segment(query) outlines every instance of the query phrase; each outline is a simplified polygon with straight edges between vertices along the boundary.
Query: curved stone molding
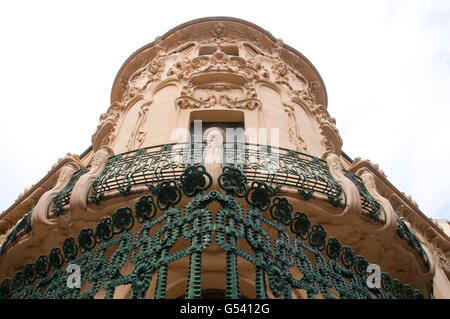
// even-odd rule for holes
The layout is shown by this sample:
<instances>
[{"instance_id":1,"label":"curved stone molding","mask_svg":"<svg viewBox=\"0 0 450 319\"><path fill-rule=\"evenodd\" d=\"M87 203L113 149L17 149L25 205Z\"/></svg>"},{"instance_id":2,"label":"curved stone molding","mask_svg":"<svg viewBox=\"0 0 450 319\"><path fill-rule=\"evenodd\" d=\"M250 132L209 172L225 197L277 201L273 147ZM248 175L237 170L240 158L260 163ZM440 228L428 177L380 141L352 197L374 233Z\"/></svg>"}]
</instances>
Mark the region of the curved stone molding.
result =
<instances>
[{"instance_id":1,"label":"curved stone molding","mask_svg":"<svg viewBox=\"0 0 450 319\"><path fill-rule=\"evenodd\" d=\"M37 203L35 207L31 216L31 225L33 233L37 235L44 229L49 226L55 225L55 221L48 218L47 213L48 208L53 199L57 196L59 192L63 190L68 183L69 183L74 172L81 168L77 163L67 163L61 170L56 185L50 190L43 194Z\"/></svg>"},{"instance_id":2,"label":"curved stone molding","mask_svg":"<svg viewBox=\"0 0 450 319\"><path fill-rule=\"evenodd\" d=\"M358 189L356 187L353 182L344 175L344 169L341 161L338 155L332 152L328 152L324 154L324 158L328 165L330 172L333 177L343 189L343 194L346 205L344 210L339 216L357 216L359 217L362 205Z\"/></svg>"},{"instance_id":3,"label":"curved stone molding","mask_svg":"<svg viewBox=\"0 0 450 319\"><path fill-rule=\"evenodd\" d=\"M114 155L112 149L108 147L103 147L94 154L89 172L80 177L80 178L74 186L72 192L71 199L70 197L71 218L78 218L80 214L86 211L87 207L86 199L92 183L101 173L105 167L107 161L110 156Z\"/></svg>"},{"instance_id":4,"label":"curved stone molding","mask_svg":"<svg viewBox=\"0 0 450 319\"><path fill-rule=\"evenodd\" d=\"M107 145L110 143L113 137L113 133L115 125L116 125L116 121L115 121L111 119L106 119L103 123L99 124L99 126L97 130L92 137L92 144L94 152L101 148L102 146Z\"/></svg>"},{"instance_id":5,"label":"curved stone molding","mask_svg":"<svg viewBox=\"0 0 450 319\"><path fill-rule=\"evenodd\" d=\"M379 231L389 230L395 233L397 225L396 215L392 206L388 200L382 196L380 194L377 189L374 176L368 169L363 168L357 171L356 175L361 177L363 183L367 190L370 194L381 206L384 212L385 217L384 224Z\"/></svg>"},{"instance_id":6,"label":"curved stone molding","mask_svg":"<svg viewBox=\"0 0 450 319\"><path fill-rule=\"evenodd\" d=\"M341 149L343 143L338 130L336 126L336 120L330 116L325 106L318 104L312 104L312 113L318 122L322 136L323 136L323 142L325 146L326 151L331 151L339 155L341 154Z\"/></svg>"},{"instance_id":7,"label":"curved stone molding","mask_svg":"<svg viewBox=\"0 0 450 319\"><path fill-rule=\"evenodd\" d=\"M151 102L147 103L146 103L141 106L138 115L138 119L129 139L127 146L128 150L133 150L139 148L142 144L147 133L142 128L146 120L148 111L149 110L149 106Z\"/></svg>"},{"instance_id":8,"label":"curved stone molding","mask_svg":"<svg viewBox=\"0 0 450 319\"><path fill-rule=\"evenodd\" d=\"M285 74L284 70L289 67L302 75L295 78L298 82L307 81L306 89L303 89L312 101L326 105L327 101L326 91L320 76L313 66L302 54L273 37L270 33L251 23L240 19L220 17L213 17L190 21L171 30L153 42L136 51L122 66L115 80L111 96L111 102L119 101L122 95L127 89L127 84L138 69L150 71L142 63L142 61L156 60L169 54L192 52L192 43L202 43L207 42L219 45L241 41L245 44L245 49L249 54L258 55L263 54L267 57L278 59L279 63L274 70L281 78ZM219 30L226 30L219 38L210 31L216 30L219 23L224 26ZM158 74L158 68L155 64L152 75ZM302 91L302 87L298 87L297 91Z\"/></svg>"},{"instance_id":9,"label":"curved stone molding","mask_svg":"<svg viewBox=\"0 0 450 319\"><path fill-rule=\"evenodd\" d=\"M69 162L64 165L61 170L55 186L45 193L39 198L30 218L31 231L18 239L16 243L8 249L0 259L0 273L12 271L18 267L23 266L23 261L31 258L30 251L44 252L48 247L46 246L59 237L64 239L65 233L61 232L61 218L49 219L47 216L47 210L52 201L67 185L70 181L74 172L81 168L77 162Z\"/></svg>"},{"instance_id":10,"label":"curved stone molding","mask_svg":"<svg viewBox=\"0 0 450 319\"><path fill-rule=\"evenodd\" d=\"M117 124L120 118L122 113L125 108L123 104L118 102L113 102L105 114L104 112L100 117L100 122L95 132L92 136L92 146L94 152L98 151L101 147L109 145L113 139Z\"/></svg>"},{"instance_id":11,"label":"curved stone molding","mask_svg":"<svg viewBox=\"0 0 450 319\"><path fill-rule=\"evenodd\" d=\"M52 201L66 186L69 183L74 172L78 170L81 166L76 162L68 162L61 168L58 179L55 186L41 196L32 210L32 214L30 220L31 232L30 232L24 236L20 236L18 242L13 246L16 251L25 251L29 247L39 244L48 234L49 229L53 228L57 223L56 219L52 220L47 217L47 211L49 206ZM7 255L11 257L8 251ZM17 255L16 252L12 255Z\"/></svg>"},{"instance_id":12,"label":"curved stone molding","mask_svg":"<svg viewBox=\"0 0 450 319\"><path fill-rule=\"evenodd\" d=\"M17 199L14 204L5 211L1 213L0 220L0 234L6 233L14 227L36 204L43 194L52 188L56 182L58 178L60 170L64 165L72 162L77 165L84 166L78 155L69 153L65 156L58 159L45 176L39 182L24 190L24 191Z\"/></svg>"},{"instance_id":13,"label":"curved stone molding","mask_svg":"<svg viewBox=\"0 0 450 319\"><path fill-rule=\"evenodd\" d=\"M257 129L261 127L279 127L279 121L284 118L287 122L286 127L281 127L281 146L320 157L327 150L340 155L342 142L333 119L326 110L326 91L319 74L305 57L264 32L260 28L245 21L226 18L209 18L185 24L179 27L183 34L188 34L190 38L178 38L178 33L169 33L132 55L119 72L114 85L112 103L107 113L103 114L96 132L93 137L93 152L107 145L113 148L116 153L137 149L143 146L157 145L163 141L162 134L150 136L146 130L155 116L160 113L162 108L157 105L154 109L150 106L158 88L167 81L176 82L178 90L167 100L174 103L177 112L176 117L167 127L168 131L173 130L189 121L189 115L192 110L202 109L241 110L246 112L245 126ZM280 103L271 104L273 108L277 106L282 113L273 113L262 104L271 103L269 95L264 101L258 89L261 84L267 85L280 95ZM131 120L126 116L131 105L142 99L138 114ZM208 31L215 29L218 23L224 26L219 30L229 30L219 38ZM311 122L304 126L296 104L300 105ZM314 127L320 137L311 139L304 127ZM264 115L270 113L274 117L272 122L264 121ZM252 110L258 113L250 116Z\"/></svg>"},{"instance_id":14,"label":"curved stone molding","mask_svg":"<svg viewBox=\"0 0 450 319\"><path fill-rule=\"evenodd\" d=\"M177 123L184 123L192 110L208 108L221 109L239 109L245 111L258 111L257 118L261 116L263 104L262 99L257 92L257 87L263 82L276 90L281 98L280 109L285 112L288 126L282 129L283 147L293 148L301 152L310 152L319 157L327 150L340 154L342 142L333 119L326 110L326 92L320 76L306 58L256 26L243 20L224 18L206 18L179 26L179 31L189 37L179 38L179 32L168 33L132 55L119 72L113 87L112 107L104 114L94 139L94 151L105 145L113 147L111 141L121 134L116 111L120 113L119 118L125 118L128 105L138 97L144 97L145 101L151 100L155 94L154 88L168 80L177 82L180 90L175 97L174 104L179 113ZM144 106L139 114L138 124L134 129L127 143L127 150L137 149L143 145L155 145L161 143L159 138L155 143L140 127L145 122L151 121L154 113ZM321 141L306 141L294 103L301 104L323 137ZM227 30L219 39L208 30L215 30L218 23L223 25L222 30ZM260 119L258 124L253 122L245 124L253 127L264 126ZM113 149L117 152L122 152L125 148ZM273 116L285 118L281 113ZM126 128L133 124L124 123ZM318 146L311 146L307 143L314 143Z\"/></svg>"}]
</instances>

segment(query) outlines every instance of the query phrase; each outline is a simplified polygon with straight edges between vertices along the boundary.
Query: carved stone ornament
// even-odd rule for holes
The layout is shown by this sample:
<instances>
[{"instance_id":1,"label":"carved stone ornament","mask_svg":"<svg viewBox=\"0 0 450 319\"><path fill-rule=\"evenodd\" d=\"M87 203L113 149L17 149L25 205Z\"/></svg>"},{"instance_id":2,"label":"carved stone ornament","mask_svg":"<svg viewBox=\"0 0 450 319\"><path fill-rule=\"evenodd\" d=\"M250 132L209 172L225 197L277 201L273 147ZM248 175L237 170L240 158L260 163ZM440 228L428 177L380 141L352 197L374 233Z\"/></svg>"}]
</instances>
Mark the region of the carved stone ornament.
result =
<instances>
[{"instance_id":1,"label":"carved stone ornament","mask_svg":"<svg viewBox=\"0 0 450 319\"><path fill-rule=\"evenodd\" d=\"M92 137L92 144L94 152L98 150L104 146L108 146L112 141L114 137L114 133L116 129L117 124L124 109L124 105L118 102L114 102L109 108L107 112L102 114L100 117L100 122L95 132Z\"/></svg>"},{"instance_id":2,"label":"carved stone ornament","mask_svg":"<svg viewBox=\"0 0 450 319\"><path fill-rule=\"evenodd\" d=\"M135 53L132 64L125 64L118 75L113 88L112 101L121 104L123 112L131 102L162 81L173 79L180 81L181 93L174 103L178 109L195 109L217 107L238 109L259 110L262 105L256 93L255 86L258 81L269 81L287 96L282 104L291 105L293 97L302 100L316 117L320 124L326 148L340 154L341 140L334 121L326 111L326 95L320 77L307 59L297 52L287 48L280 39L275 39L268 33L245 21L227 18L213 18L196 20L157 38L154 43ZM112 123L102 118L98 129L94 150L98 150L101 146L110 145L114 138L116 118ZM299 151L307 152L306 145L299 134L294 114L288 105L285 109L290 119L289 124L290 138ZM130 149L136 148L144 138L143 133L138 130L130 138L128 145ZM226 75L225 81L216 82L217 74ZM113 110L109 110L103 117L115 118ZM144 109L138 120L142 122L145 117ZM205 89L205 83L209 83L211 88ZM239 49L239 54L232 51ZM207 51L201 51L205 46Z\"/></svg>"}]
</instances>

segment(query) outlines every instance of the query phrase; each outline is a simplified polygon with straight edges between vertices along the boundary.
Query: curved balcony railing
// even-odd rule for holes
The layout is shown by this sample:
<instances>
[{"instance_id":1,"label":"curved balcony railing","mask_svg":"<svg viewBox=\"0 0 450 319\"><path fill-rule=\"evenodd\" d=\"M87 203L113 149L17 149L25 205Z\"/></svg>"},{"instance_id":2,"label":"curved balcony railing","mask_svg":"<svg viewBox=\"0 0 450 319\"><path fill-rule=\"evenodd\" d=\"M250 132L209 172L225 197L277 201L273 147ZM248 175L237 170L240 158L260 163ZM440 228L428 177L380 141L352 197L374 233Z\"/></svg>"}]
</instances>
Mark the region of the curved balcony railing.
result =
<instances>
[{"instance_id":1,"label":"curved balcony railing","mask_svg":"<svg viewBox=\"0 0 450 319\"><path fill-rule=\"evenodd\" d=\"M396 215L397 223L397 234L401 239L405 239L412 248L417 250L417 252L422 258L424 262L427 269L428 270L430 270L430 262L427 255L424 250L422 245L420 241L416 236L412 230L401 220L399 215L398 215L397 211L394 210L394 211Z\"/></svg>"},{"instance_id":2,"label":"curved balcony railing","mask_svg":"<svg viewBox=\"0 0 450 319\"><path fill-rule=\"evenodd\" d=\"M174 143L145 148L120 154L110 157L103 171L93 183L91 186L91 194L88 198L97 203L103 198L105 192L113 190L118 190L122 195L126 196L134 185L146 185L152 189L160 182L170 180L178 180L186 167L194 163L203 163L203 157L204 143Z\"/></svg>"},{"instance_id":3,"label":"curved balcony railing","mask_svg":"<svg viewBox=\"0 0 450 319\"><path fill-rule=\"evenodd\" d=\"M362 205L363 212L367 213L369 217L375 221L380 222L380 212L384 212L380 205L367 190L362 181L361 178L355 175L349 171L345 170L345 174L347 178L348 178L354 183L357 188L359 192Z\"/></svg>"},{"instance_id":4,"label":"curved balcony railing","mask_svg":"<svg viewBox=\"0 0 450 319\"><path fill-rule=\"evenodd\" d=\"M234 166L241 170L249 182L258 180L265 182L275 189L282 186L288 186L296 188L306 201L316 192L324 194L334 206L338 206L341 201L340 196L342 189L330 174L326 162L316 157L286 149L270 147L263 145L236 143L224 143L222 160L224 166ZM105 191L118 190L122 195L126 196L134 185L146 185L152 189L161 181L174 180L178 181L185 168L196 163L203 164L207 149L204 143L180 143L176 144L168 144L136 150L110 157L103 172L92 184L89 199L97 203L103 198Z\"/></svg>"},{"instance_id":5,"label":"curved balcony railing","mask_svg":"<svg viewBox=\"0 0 450 319\"><path fill-rule=\"evenodd\" d=\"M326 162L316 157L306 154L287 149L271 147L265 145L234 143L225 143L224 148L224 166L233 166L241 169L248 181L254 181L259 180L271 185L274 189L280 186L289 186L297 189L300 195L307 201L315 192L324 194L334 206L338 206L340 202L340 196L342 189L331 175Z\"/></svg>"},{"instance_id":6,"label":"curved balcony railing","mask_svg":"<svg viewBox=\"0 0 450 319\"><path fill-rule=\"evenodd\" d=\"M242 298L240 286L242 273L238 259L247 261L251 266L249 274L255 283L244 292L247 298L267 298L271 295L280 298L291 298L301 290L309 298L424 298L421 291L390 277L386 272L381 274L381 285L377 287L368 284L367 261L363 256L356 255L350 247L342 245L337 238L328 236L324 227L318 224L313 224L305 213L295 211L287 198L275 196L265 182L255 183L238 197L244 197L250 207L245 210L235 196L245 183L241 170L230 170L226 166L218 178L223 191L207 190L211 184L211 176L202 165L196 164L185 169L179 184L168 181L158 182L155 193L141 196L133 207L121 207L112 215L101 218L95 227L82 229L76 236L67 238L62 246L53 248L47 255L42 255L9 278L5 278L0 285L0 298L92 298L99 295L113 299L117 287L129 286L131 298L144 298L148 296L159 298L171 297L168 283L172 278L168 270L171 263L186 257L190 259L186 270L186 298L202 298L203 270L210 265L202 260L214 240L226 256L223 267L226 279L222 283L226 298ZM80 289L74 289L67 285L67 267L74 264L80 266ZM212 202L220 206L213 220L210 208ZM183 196L189 197L188 203L182 207L178 204ZM122 269L130 269L130 265L134 268L131 273ZM271 212L266 217L263 211ZM185 245L176 245L181 240Z\"/></svg>"},{"instance_id":7,"label":"curved balcony railing","mask_svg":"<svg viewBox=\"0 0 450 319\"><path fill-rule=\"evenodd\" d=\"M3 254L6 249L7 246L15 242L18 237L22 236L22 234L29 233L31 230L31 216L33 212L34 206L30 209L30 210L17 224L8 234L0 247L0 256Z\"/></svg>"},{"instance_id":8,"label":"curved balcony railing","mask_svg":"<svg viewBox=\"0 0 450 319\"><path fill-rule=\"evenodd\" d=\"M79 179L83 175L88 172L90 165L82 168L74 172L69 182L53 199L50 203L47 209L47 218L50 218L50 213L56 216L60 216L62 212L65 205L69 204L72 191L75 184Z\"/></svg>"},{"instance_id":9,"label":"curved balcony railing","mask_svg":"<svg viewBox=\"0 0 450 319\"><path fill-rule=\"evenodd\" d=\"M257 181L263 181L275 189L281 186L289 186L297 189L300 195L307 201L315 191L326 195L331 203L337 206L340 201L341 188L331 175L325 161L310 155L286 149L270 147L264 145L236 143L224 143L223 152L223 165L239 168L244 174L248 182ZM128 152L110 157L104 170L91 186L91 192L90 199L97 203L103 198L105 191L118 190L122 195L127 195L133 186L143 184L153 189L159 182L166 180L174 180L178 181L182 173L187 166L196 163L203 163L205 154L205 145L201 143L174 143L145 148ZM89 165L73 173L72 177L68 184L50 203L47 210L47 217L60 215L65 205L69 204L72 190L79 178L89 170ZM360 178L349 171L345 171L346 176L354 182L360 194L364 212L375 221L380 221L380 213L382 209L377 201L372 197L363 184Z\"/></svg>"}]
</instances>

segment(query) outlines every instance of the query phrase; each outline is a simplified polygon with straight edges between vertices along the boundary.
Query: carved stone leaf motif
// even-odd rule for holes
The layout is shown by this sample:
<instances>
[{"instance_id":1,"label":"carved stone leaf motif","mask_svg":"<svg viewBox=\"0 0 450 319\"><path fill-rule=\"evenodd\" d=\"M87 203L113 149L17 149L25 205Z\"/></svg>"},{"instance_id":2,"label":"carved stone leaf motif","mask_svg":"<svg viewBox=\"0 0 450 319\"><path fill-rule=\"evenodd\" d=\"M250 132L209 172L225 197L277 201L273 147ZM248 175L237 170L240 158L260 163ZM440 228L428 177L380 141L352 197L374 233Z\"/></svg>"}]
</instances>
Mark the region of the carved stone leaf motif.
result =
<instances>
[{"instance_id":1,"label":"carved stone leaf motif","mask_svg":"<svg viewBox=\"0 0 450 319\"><path fill-rule=\"evenodd\" d=\"M220 95L218 99L215 95L211 95L204 99L202 98L197 99L190 96L184 96L177 98L175 103L178 107L183 109L190 108L209 108L218 105L224 106L230 108L243 109L247 109L252 110L261 108L261 102L257 99L241 99L243 100L236 99L232 99L226 95Z\"/></svg>"},{"instance_id":2,"label":"carved stone leaf motif","mask_svg":"<svg viewBox=\"0 0 450 319\"><path fill-rule=\"evenodd\" d=\"M215 25L211 32L212 36L216 39L222 40L227 35L228 31L224 24L223 23L219 23Z\"/></svg>"},{"instance_id":3,"label":"carved stone leaf motif","mask_svg":"<svg viewBox=\"0 0 450 319\"><path fill-rule=\"evenodd\" d=\"M136 96L142 93L151 83L161 80L161 76L165 66L165 57L160 57L156 59L149 62L144 66L136 71L130 78L128 81L125 92L122 97L122 102L126 104L129 101Z\"/></svg>"},{"instance_id":4,"label":"carved stone leaf motif","mask_svg":"<svg viewBox=\"0 0 450 319\"><path fill-rule=\"evenodd\" d=\"M182 92L175 102L177 107L182 109L191 108L208 108L218 105L229 108L246 109L252 110L261 108L262 104L258 99L253 85L260 79L271 80L276 85L286 88L290 97L297 97L308 103L318 120L320 127L327 125L333 130L342 144L341 140L334 121L322 105L314 106L315 99L314 92L318 90L319 84L315 81L309 80L280 58L284 50L282 41L277 42L271 54L267 54L260 50L252 50L251 58L247 60L240 56L229 55L221 51L222 43L233 43L244 50L244 43L240 41L233 41L227 37L229 31L222 22L210 29L211 37L217 40L217 49L212 55L202 55L190 59L184 52L193 52L192 49L185 51L186 43L180 44L178 48L168 52L164 49L158 51L157 58L145 64L131 76L127 84L127 89L123 97L124 103L142 93L149 84L161 80L166 64L169 64L166 76L177 78L182 84ZM243 78L244 83L241 87L244 93L243 97L238 98L234 96L213 93L199 96L193 94L198 87L198 83L193 82L193 78L212 73L214 72L227 72ZM293 111L285 107L289 120L289 138L296 146L298 151L307 152L306 144L298 133L298 125ZM143 140L145 133L137 129L133 133L128 145L129 149L136 148L135 143ZM326 148L335 149L334 137L330 140L326 131L322 131ZM113 136L108 136L103 144L109 143ZM163 42L159 38L159 45L163 48ZM192 42L190 48L200 44ZM218 85L214 90L220 92Z\"/></svg>"},{"instance_id":5,"label":"carved stone leaf motif","mask_svg":"<svg viewBox=\"0 0 450 319\"><path fill-rule=\"evenodd\" d=\"M261 107L261 103L257 98L253 83L258 76L254 69L248 67L246 61L239 57L234 56L230 57L219 50L209 57L205 56L201 56L193 59L190 63L185 60L175 64L176 68L171 68L168 73L174 75L184 83L180 97L176 99L175 104L180 108L208 108L215 105L219 105L231 108L246 108L251 110L256 109ZM205 85L194 85L192 78L212 74L214 72L224 72L228 74L235 74L237 81L244 81L244 85L238 84L229 85L220 83ZM244 98L231 97L226 94L212 93L209 91L220 92L234 89L244 92ZM205 97L194 97L194 89L201 89L210 93Z\"/></svg>"},{"instance_id":6,"label":"carved stone leaf motif","mask_svg":"<svg viewBox=\"0 0 450 319\"><path fill-rule=\"evenodd\" d=\"M232 99L226 95L221 95L219 98L219 104L230 108L247 109L252 110L261 108L261 102L257 99L244 99L240 100L236 99Z\"/></svg>"},{"instance_id":7,"label":"carved stone leaf motif","mask_svg":"<svg viewBox=\"0 0 450 319\"><path fill-rule=\"evenodd\" d=\"M147 104L144 104L141 108L138 115L138 119L129 139L127 146L128 150L132 150L136 149L140 147L144 141L146 134L146 132L142 130L142 128L145 123L147 117L148 109L149 109Z\"/></svg>"},{"instance_id":8,"label":"carved stone leaf motif","mask_svg":"<svg viewBox=\"0 0 450 319\"><path fill-rule=\"evenodd\" d=\"M321 132L324 137L324 142L327 150L338 151L333 148L338 147L340 151L340 148L342 144L342 139L336 126L336 120L330 117L329 113L323 105L312 104L312 112L315 116L319 124ZM330 138L336 141L334 147L332 142L331 144ZM329 134L330 130L334 133Z\"/></svg>"},{"instance_id":9,"label":"carved stone leaf motif","mask_svg":"<svg viewBox=\"0 0 450 319\"><path fill-rule=\"evenodd\" d=\"M297 120L296 122L295 114L293 108L293 106L289 105L285 105L284 108L288 115L289 120L288 129L290 141L295 145L296 145L297 151L303 152L307 152L307 145L298 133Z\"/></svg>"}]
</instances>

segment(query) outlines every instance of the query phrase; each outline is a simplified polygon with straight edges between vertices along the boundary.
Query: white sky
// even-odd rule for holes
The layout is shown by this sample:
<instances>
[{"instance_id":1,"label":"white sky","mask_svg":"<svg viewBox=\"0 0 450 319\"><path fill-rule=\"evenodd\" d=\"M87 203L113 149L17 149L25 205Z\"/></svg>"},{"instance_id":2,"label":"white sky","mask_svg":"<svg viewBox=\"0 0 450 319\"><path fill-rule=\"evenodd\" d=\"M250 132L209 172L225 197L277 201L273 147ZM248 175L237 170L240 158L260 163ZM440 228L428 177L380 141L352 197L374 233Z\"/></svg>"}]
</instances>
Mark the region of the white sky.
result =
<instances>
[{"instance_id":1,"label":"white sky","mask_svg":"<svg viewBox=\"0 0 450 319\"><path fill-rule=\"evenodd\" d=\"M330 115L336 118L337 125L344 142L343 149L351 158L360 157L379 164L393 184L416 201L423 212L430 217L450 219L450 181L447 166L450 161L450 130L447 122L450 118L450 1L298 1L172 1L41 1L2 1L0 5L0 102L2 113L0 117L0 211L7 209L25 189L39 181L57 160L68 153L80 154L89 147L100 115L108 109L112 83L120 67L131 54L175 26L193 19L209 16L229 16L247 20L267 30L306 56L319 71L327 87Z\"/></svg>"}]
</instances>

